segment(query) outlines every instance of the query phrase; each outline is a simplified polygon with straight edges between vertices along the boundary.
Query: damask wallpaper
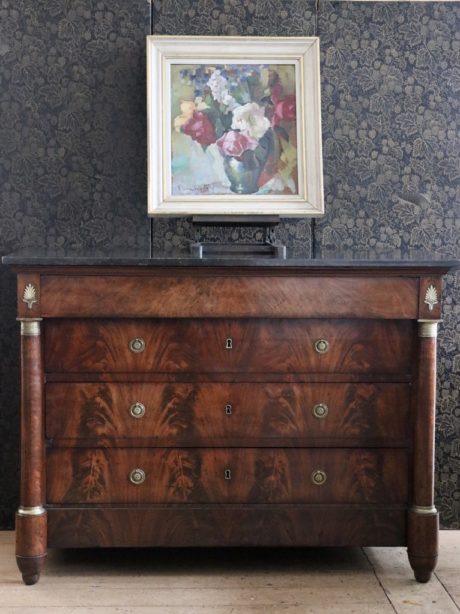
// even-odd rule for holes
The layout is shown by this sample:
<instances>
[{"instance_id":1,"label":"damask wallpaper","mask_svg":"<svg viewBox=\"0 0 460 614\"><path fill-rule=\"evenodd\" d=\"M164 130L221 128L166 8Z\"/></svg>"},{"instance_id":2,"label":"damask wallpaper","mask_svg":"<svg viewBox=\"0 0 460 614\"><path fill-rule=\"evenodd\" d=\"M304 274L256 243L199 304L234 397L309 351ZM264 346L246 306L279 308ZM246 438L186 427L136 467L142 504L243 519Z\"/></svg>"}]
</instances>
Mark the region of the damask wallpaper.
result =
<instances>
[{"instance_id":1,"label":"damask wallpaper","mask_svg":"<svg viewBox=\"0 0 460 614\"><path fill-rule=\"evenodd\" d=\"M193 236L188 219L147 221L145 187L145 35L150 32L167 34L320 35L321 48L322 107L326 216L320 220L285 220L276 234L297 255L313 256L322 247L346 246L358 249L383 245L403 249L423 247L454 255L460 254L460 161L459 127L460 79L460 4L448 2L358 2L317 0L152 0L151 6L144 0L3 0L0 4L0 254L26 246L71 246L81 249L91 246L152 246L153 252L184 248ZM448 276L445 288L443 322L440 333L436 500L444 527L460 528L460 276ZM0 340L0 527L11 527L18 496L18 341L14 304L15 289L13 275L3 267L0 272L1 309ZM261 230L207 229L208 237L250 240Z\"/></svg>"},{"instance_id":2,"label":"damask wallpaper","mask_svg":"<svg viewBox=\"0 0 460 614\"><path fill-rule=\"evenodd\" d=\"M150 225L146 215L145 35L150 33L151 6L144 0L34 0L1 0L0 10L0 254L4 254L24 246L55 247L68 245L83 250L88 246L150 246ZM0 527L12 527L18 496L18 406L18 331L15 319L15 286L13 274L1 266L0 366Z\"/></svg>"}]
</instances>

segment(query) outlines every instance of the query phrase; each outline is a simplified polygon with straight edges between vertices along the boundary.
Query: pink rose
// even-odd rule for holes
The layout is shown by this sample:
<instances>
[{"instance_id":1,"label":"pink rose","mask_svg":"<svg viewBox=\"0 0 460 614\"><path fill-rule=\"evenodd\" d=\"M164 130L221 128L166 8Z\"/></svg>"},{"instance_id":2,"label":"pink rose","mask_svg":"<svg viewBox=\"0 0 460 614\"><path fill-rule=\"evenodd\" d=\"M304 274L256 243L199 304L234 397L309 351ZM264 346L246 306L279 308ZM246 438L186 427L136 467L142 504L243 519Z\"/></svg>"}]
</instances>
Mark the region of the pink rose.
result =
<instances>
[{"instance_id":1,"label":"pink rose","mask_svg":"<svg viewBox=\"0 0 460 614\"><path fill-rule=\"evenodd\" d=\"M208 116L203 112L199 111L195 111L192 116L182 127L182 132L186 134L202 145L209 145L215 142L216 140L215 128Z\"/></svg>"},{"instance_id":2,"label":"pink rose","mask_svg":"<svg viewBox=\"0 0 460 614\"><path fill-rule=\"evenodd\" d=\"M271 97L273 104L277 104L281 97L283 92L283 88L279 82L276 82L271 88Z\"/></svg>"},{"instance_id":3,"label":"pink rose","mask_svg":"<svg viewBox=\"0 0 460 614\"><path fill-rule=\"evenodd\" d=\"M220 151L223 155L236 157L240 157L246 150L255 150L259 144L257 139L238 131L230 131L226 133L216 141Z\"/></svg>"},{"instance_id":4,"label":"pink rose","mask_svg":"<svg viewBox=\"0 0 460 614\"><path fill-rule=\"evenodd\" d=\"M296 99L295 95L289 95L284 98L275 104L274 111L272 119L272 124L275 126L279 124L281 120L292 121L296 119Z\"/></svg>"}]
</instances>

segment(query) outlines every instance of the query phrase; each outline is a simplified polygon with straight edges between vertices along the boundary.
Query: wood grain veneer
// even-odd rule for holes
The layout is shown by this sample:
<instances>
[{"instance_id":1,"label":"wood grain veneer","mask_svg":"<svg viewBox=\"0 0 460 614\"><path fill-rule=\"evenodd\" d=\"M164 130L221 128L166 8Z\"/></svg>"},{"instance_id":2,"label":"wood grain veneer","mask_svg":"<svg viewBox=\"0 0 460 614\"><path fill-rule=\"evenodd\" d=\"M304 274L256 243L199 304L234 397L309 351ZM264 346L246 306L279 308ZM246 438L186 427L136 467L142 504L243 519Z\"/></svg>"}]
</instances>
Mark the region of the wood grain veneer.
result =
<instances>
[{"instance_id":1,"label":"wood grain veneer","mask_svg":"<svg viewBox=\"0 0 460 614\"><path fill-rule=\"evenodd\" d=\"M80 275L70 278L60 276L44 275L42 281L43 292L42 313L47 317L173 317L323 317L394 318L417 318L417 306L418 278L385 278L350 276L308 276L294 272L287 276L284 272L275 270L265 277L253 272L245 275L235 272L221 275L210 272L203 278L203 271L198 275L191 271L186 275L162 274L158 276L153 272L148 278L122 275L114 276L101 275L96 277Z\"/></svg>"},{"instance_id":2,"label":"wood grain veneer","mask_svg":"<svg viewBox=\"0 0 460 614\"><path fill-rule=\"evenodd\" d=\"M127 506L97 506L49 507L49 546L59 548L128 547L257 546L397 546L406 543L406 511L402 506L318 505L224 505L187 505Z\"/></svg>"},{"instance_id":3,"label":"wood grain veneer","mask_svg":"<svg viewBox=\"0 0 460 614\"><path fill-rule=\"evenodd\" d=\"M53 440L53 445L133 445L130 440L140 441L147 440L149 445L212 445L216 440L243 446L242 441L257 441L259 445L273 445L274 440L287 445L305 445L305 438L322 446L326 440L361 440L363 445L374 442L407 444L409 435L410 386L406 384L356 384L240 383L49 383L46 387L46 437ZM146 413L137 419L129 411L134 403L142 403ZM314 414L317 404L325 404L327 413L323 418Z\"/></svg>"},{"instance_id":4,"label":"wood grain veneer","mask_svg":"<svg viewBox=\"0 0 460 614\"><path fill-rule=\"evenodd\" d=\"M52 503L247 503L403 503L407 502L408 482L407 451L400 449L354 450L332 449L234 449L218 448L192 449L168 448L164 449L78 448L71 450L56 448L47 451L47 502ZM141 484L130 483L129 473L136 468L141 468L145 473L145 481ZM311 475L316 470L324 471L327 477L325 483L319 486L312 483ZM225 473L229 469L231 478L226 480Z\"/></svg>"},{"instance_id":5,"label":"wood grain veneer","mask_svg":"<svg viewBox=\"0 0 460 614\"><path fill-rule=\"evenodd\" d=\"M416 580L427 582L436 562L438 516L433 504L433 467L436 361L435 323L441 312L441 276L447 268L425 262L419 265L319 266L236 267L86 266L18 266L18 314L42 319L40 336L23 337L22 386L22 454L21 505L17 521L17 561L26 584L38 581L47 547L298 545L407 545ZM25 285L34 284L36 301L30 307L22 300ZM138 485L129 481L131 470L142 468L146 479ZM137 419L128 411L136 401L145 405L145 415ZM132 339L141 337L146 347L136 354L129 346ZM326 417L314 417L313 407L320 402L328 406ZM322 485L312 483L312 473L320 471L327 478ZM328 340L327 352L320 354L314 344L320 339Z\"/></svg>"},{"instance_id":6,"label":"wood grain veneer","mask_svg":"<svg viewBox=\"0 0 460 614\"><path fill-rule=\"evenodd\" d=\"M391 374L410 372L413 364L413 323L405 320L375 320L267 319L233 319L227 320L205 319L103 320L96 319L58 320L48 320L45 332L45 370L51 372L144 372L178 373L273 372L288 373L305 372L356 373L377 372ZM146 349L140 353L133 353L129 347L130 339L143 338ZM323 355L315 351L315 342L320 339L326 339L330 345L329 351ZM227 349L227 339L231 339L232 349Z\"/></svg>"}]
</instances>

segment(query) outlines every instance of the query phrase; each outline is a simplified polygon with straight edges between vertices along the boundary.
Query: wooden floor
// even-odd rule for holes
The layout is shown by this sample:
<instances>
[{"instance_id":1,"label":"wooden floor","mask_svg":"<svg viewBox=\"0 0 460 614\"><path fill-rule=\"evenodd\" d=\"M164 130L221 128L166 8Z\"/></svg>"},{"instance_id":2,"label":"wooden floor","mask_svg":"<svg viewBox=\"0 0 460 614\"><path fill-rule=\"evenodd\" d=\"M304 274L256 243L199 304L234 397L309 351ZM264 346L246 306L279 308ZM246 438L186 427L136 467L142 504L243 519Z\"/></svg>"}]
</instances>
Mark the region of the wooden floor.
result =
<instances>
[{"instance_id":1,"label":"wooden floor","mask_svg":"<svg viewBox=\"0 0 460 614\"><path fill-rule=\"evenodd\" d=\"M84 614L198 614L315 613L366 614L405 613L447 614L460 612L460 531L442 531L439 563L435 576L425 585L415 583L403 548L297 549L139 550L118 550L50 551L45 574L37 585L28 588L22 584L14 561L14 533L0 531L0 614Z\"/></svg>"}]
</instances>

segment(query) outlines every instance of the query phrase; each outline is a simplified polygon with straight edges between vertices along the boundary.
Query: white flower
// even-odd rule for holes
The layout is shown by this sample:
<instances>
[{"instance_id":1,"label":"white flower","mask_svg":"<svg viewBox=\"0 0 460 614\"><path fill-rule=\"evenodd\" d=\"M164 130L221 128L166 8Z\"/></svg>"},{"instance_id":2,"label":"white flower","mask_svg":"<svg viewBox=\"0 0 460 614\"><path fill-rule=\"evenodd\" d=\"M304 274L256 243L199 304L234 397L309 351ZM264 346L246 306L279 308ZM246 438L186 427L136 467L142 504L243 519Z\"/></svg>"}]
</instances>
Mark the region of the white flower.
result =
<instances>
[{"instance_id":1,"label":"white flower","mask_svg":"<svg viewBox=\"0 0 460 614\"><path fill-rule=\"evenodd\" d=\"M227 80L220 74L220 70L215 70L212 74L207 83L211 91L213 97L217 102L222 103L224 98L228 93Z\"/></svg>"},{"instance_id":2,"label":"white flower","mask_svg":"<svg viewBox=\"0 0 460 614\"><path fill-rule=\"evenodd\" d=\"M260 139L271 126L270 121L264 116L265 110L254 102L238 107L233 112L232 129L240 130L253 138Z\"/></svg>"},{"instance_id":3,"label":"white flower","mask_svg":"<svg viewBox=\"0 0 460 614\"><path fill-rule=\"evenodd\" d=\"M222 76L219 70L215 70L212 74L207 83L207 84L211 90L212 95L215 100L221 104L228 106L232 110L238 106L238 104L234 98L229 94L228 87L228 83L226 79Z\"/></svg>"},{"instance_id":4,"label":"white flower","mask_svg":"<svg viewBox=\"0 0 460 614\"><path fill-rule=\"evenodd\" d=\"M223 97L222 103L227 106L228 106L231 111L232 111L238 107L240 106L237 102L230 94L226 93Z\"/></svg>"}]
</instances>

